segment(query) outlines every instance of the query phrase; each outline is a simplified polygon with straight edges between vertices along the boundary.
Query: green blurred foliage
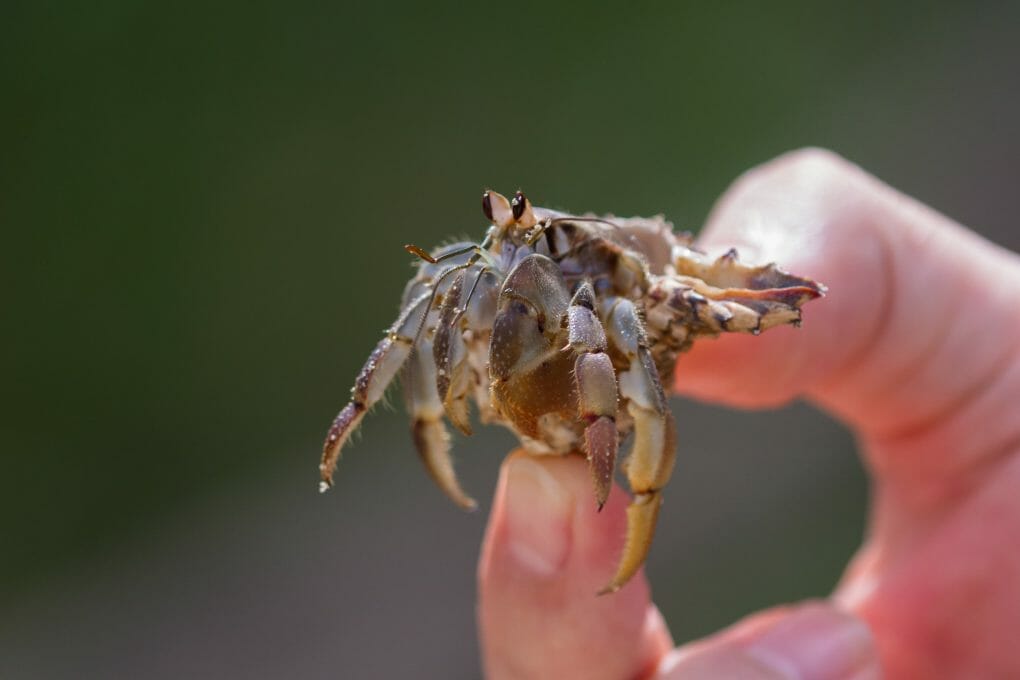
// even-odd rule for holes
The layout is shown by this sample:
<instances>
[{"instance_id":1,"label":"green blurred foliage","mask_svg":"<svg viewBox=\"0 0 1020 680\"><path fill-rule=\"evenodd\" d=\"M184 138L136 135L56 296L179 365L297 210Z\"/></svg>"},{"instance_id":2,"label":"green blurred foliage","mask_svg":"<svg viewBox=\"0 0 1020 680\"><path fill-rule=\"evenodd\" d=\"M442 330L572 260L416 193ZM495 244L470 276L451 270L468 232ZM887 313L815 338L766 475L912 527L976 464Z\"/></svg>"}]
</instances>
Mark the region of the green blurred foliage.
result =
<instances>
[{"instance_id":1,"label":"green blurred foliage","mask_svg":"<svg viewBox=\"0 0 1020 680\"><path fill-rule=\"evenodd\" d=\"M0 12L0 154L4 337L0 527L5 557L0 563L0 598L8 599L82 558L146 532L154 520L208 490L298 466L313 469L320 435L381 328L387 324L410 269L403 242L429 246L456 235L480 236L479 192L525 188L536 203L571 209L667 215L681 227L696 229L729 181L749 166L806 143L834 147L912 190L928 186L907 168L932 165L922 156L899 160L894 141L927 150L925 101L940 101L940 75L953 68L973 14L965 5L889 6L883 3L752 3L508 4L484 8L432 3L141 3L113 1L82 4L42 2L7 4ZM856 495L846 513L860 511Z\"/></svg>"}]
</instances>

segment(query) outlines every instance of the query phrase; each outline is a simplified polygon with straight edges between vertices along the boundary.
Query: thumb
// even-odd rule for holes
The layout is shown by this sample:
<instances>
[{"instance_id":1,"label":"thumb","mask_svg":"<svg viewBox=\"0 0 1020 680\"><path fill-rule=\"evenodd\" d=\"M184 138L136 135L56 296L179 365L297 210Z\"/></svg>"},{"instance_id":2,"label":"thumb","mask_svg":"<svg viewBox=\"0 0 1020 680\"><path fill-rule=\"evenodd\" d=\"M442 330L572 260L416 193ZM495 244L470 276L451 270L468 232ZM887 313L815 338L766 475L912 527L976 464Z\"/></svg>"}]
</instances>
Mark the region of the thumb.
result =
<instances>
[{"instance_id":1,"label":"thumb","mask_svg":"<svg viewBox=\"0 0 1020 680\"><path fill-rule=\"evenodd\" d=\"M673 643L661 617L650 601L649 586L641 572L617 593L595 596L615 571L625 535L627 495L615 486L601 512L596 509L589 468L581 456L533 456L521 451L509 457L502 468L479 569L479 616L482 659L487 679L561 678L612 679L646 677Z\"/></svg>"},{"instance_id":2,"label":"thumb","mask_svg":"<svg viewBox=\"0 0 1020 680\"><path fill-rule=\"evenodd\" d=\"M861 620L826 603L814 602L783 610L775 610L756 615L709 639L683 646L665 656L652 680L704 680L722 678L749 680L876 680L881 677L877 653L869 630Z\"/></svg>"}]
</instances>

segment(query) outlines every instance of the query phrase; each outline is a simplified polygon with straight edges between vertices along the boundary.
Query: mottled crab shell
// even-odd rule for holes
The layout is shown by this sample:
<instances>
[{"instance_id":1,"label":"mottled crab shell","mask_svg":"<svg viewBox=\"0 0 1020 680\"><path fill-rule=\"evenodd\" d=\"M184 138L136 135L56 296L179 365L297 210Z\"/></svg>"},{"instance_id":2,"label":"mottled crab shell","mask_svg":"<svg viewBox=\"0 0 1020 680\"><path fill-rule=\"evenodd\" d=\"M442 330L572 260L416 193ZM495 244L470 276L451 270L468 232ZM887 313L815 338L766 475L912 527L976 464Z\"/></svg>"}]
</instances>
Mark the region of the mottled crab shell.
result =
<instances>
[{"instance_id":1,"label":"mottled crab shell","mask_svg":"<svg viewBox=\"0 0 1020 680\"><path fill-rule=\"evenodd\" d=\"M801 305L824 294L824 285L781 271L774 263L755 267L740 263L735 249L714 260L695 248L689 233L675 233L665 219L577 216L534 207L520 191L511 202L493 191L483 195L483 212L491 224L481 243L454 243L429 254L414 245L405 247L423 260L404 292L399 317L376 347L355 381L350 402L338 413L326 437L320 467L322 491L329 488L342 445L401 370L415 445L430 475L455 503L470 510L476 503L461 489L452 465L446 419L465 434L471 434L469 402L474 401L481 423L497 422L513 430L527 451L537 454L582 454L589 460L596 502L600 508L611 490L619 445L633 435L624 468L633 498L628 510L627 538L616 574L602 592L616 591L640 568L648 553L664 488L674 462L674 426L663 386L670 386L677 356L699 338L730 332L757 334L778 324L801 324Z\"/></svg>"}]
</instances>

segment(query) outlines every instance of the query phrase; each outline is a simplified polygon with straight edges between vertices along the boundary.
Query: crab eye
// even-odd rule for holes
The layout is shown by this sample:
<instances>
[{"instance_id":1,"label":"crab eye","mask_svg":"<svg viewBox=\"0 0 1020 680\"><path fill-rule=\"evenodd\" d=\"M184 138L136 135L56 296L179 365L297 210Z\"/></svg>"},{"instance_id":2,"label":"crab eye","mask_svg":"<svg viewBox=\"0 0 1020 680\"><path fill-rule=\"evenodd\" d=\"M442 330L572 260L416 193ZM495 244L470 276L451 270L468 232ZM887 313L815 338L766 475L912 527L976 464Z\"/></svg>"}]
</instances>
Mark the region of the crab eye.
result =
<instances>
[{"instance_id":1,"label":"crab eye","mask_svg":"<svg viewBox=\"0 0 1020 680\"><path fill-rule=\"evenodd\" d=\"M491 200L491 192L487 190L483 193L482 200L482 207L485 217L491 222L494 220Z\"/></svg>"},{"instance_id":2,"label":"crab eye","mask_svg":"<svg viewBox=\"0 0 1020 680\"><path fill-rule=\"evenodd\" d=\"M513 209L509 201L502 195L494 191L486 190L482 198L482 208L485 215L493 224L502 229L508 228L514 221L512 214Z\"/></svg>"},{"instance_id":3,"label":"crab eye","mask_svg":"<svg viewBox=\"0 0 1020 680\"><path fill-rule=\"evenodd\" d=\"M519 220L523 214L527 205L527 200L522 191L518 190L511 202L513 216L515 220Z\"/></svg>"}]
</instances>

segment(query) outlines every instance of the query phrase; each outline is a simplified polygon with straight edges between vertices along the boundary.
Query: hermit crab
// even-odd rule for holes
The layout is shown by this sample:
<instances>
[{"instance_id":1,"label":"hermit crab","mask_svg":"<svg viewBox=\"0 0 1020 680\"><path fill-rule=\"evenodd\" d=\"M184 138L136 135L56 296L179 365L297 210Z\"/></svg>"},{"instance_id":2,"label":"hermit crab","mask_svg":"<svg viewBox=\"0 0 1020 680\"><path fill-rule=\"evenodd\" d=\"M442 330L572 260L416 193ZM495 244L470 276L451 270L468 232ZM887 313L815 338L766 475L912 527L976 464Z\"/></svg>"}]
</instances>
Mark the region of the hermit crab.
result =
<instances>
[{"instance_id":1,"label":"hermit crab","mask_svg":"<svg viewBox=\"0 0 1020 680\"><path fill-rule=\"evenodd\" d=\"M775 264L753 267L741 263L734 249L713 260L694 247L690 233L675 233L663 217L641 218L568 214L536 207L519 190L511 201L494 191L484 192L481 206L490 225L481 243L457 242L430 252L409 244L405 249L421 259L416 276L406 285L398 318L372 352L352 387L352 398L334 419L325 440L320 466L322 492L329 488L342 446L400 371L410 417L414 443L431 477L456 504L470 510L476 504L461 488L454 471L444 417L465 434L471 434L469 403L473 398L481 423L497 422L513 430L526 450L535 454L583 454L589 462L596 504L600 509L610 493L620 446L633 432L633 441L622 466L634 498L627 510L627 535L617 570L602 592L619 590L644 563L652 540L664 489L674 465L675 427L665 394L672 383L677 356L697 339L729 332L757 334L778 324L801 324L801 305L824 294L824 285L781 271Z\"/></svg>"}]
</instances>

